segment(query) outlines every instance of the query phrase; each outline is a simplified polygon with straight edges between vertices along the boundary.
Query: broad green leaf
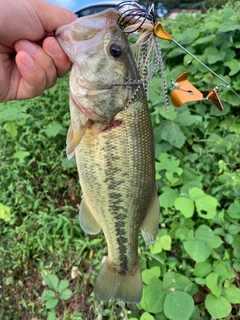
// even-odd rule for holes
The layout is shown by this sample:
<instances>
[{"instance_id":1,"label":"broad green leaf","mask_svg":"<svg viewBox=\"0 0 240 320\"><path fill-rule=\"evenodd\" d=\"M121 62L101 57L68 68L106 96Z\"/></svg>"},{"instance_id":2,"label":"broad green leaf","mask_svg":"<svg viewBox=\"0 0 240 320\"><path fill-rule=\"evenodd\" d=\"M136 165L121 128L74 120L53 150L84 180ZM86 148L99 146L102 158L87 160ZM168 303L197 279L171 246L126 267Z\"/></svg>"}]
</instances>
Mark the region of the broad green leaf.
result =
<instances>
[{"instance_id":1,"label":"broad green leaf","mask_svg":"<svg viewBox=\"0 0 240 320\"><path fill-rule=\"evenodd\" d=\"M226 61L224 64L224 65L230 68L231 71L229 75L231 76L237 74L240 70L240 65L238 61L239 60L233 59L229 61Z\"/></svg>"},{"instance_id":2,"label":"broad green leaf","mask_svg":"<svg viewBox=\"0 0 240 320\"><path fill-rule=\"evenodd\" d=\"M43 130L48 137L54 137L58 135L58 134L63 135L67 134L66 133L66 128L64 128L61 124L57 123L52 123L48 128Z\"/></svg>"},{"instance_id":3,"label":"broad green leaf","mask_svg":"<svg viewBox=\"0 0 240 320\"><path fill-rule=\"evenodd\" d=\"M55 290L56 292L58 284L59 281L57 276L53 274L49 274L49 275L44 276L44 281L47 286L51 289Z\"/></svg>"},{"instance_id":4,"label":"broad green leaf","mask_svg":"<svg viewBox=\"0 0 240 320\"><path fill-rule=\"evenodd\" d=\"M227 234L224 236L224 240L229 244L232 244L233 240L233 236L229 234Z\"/></svg>"},{"instance_id":5,"label":"broad green leaf","mask_svg":"<svg viewBox=\"0 0 240 320\"><path fill-rule=\"evenodd\" d=\"M150 246L150 250L152 254L156 254L161 252L163 250L167 250L167 251L171 250L171 237L167 235L164 235L160 237L158 236L154 244Z\"/></svg>"},{"instance_id":6,"label":"broad green leaf","mask_svg":"<svg viewBox=\"0 0 240 320\"><path fill-rule=\"evenodd\" d=\"M211 316L217 319L220 319L226 317L230 314L232 308L230 303L227 300L227 299L222 296L221 296L218 298L216 297L212 294L208 294L205 301L205 305L207 309Z\"/></svg>"},{"instance_id":7,"label":"broad green leaf","mask_svg":"<svg viewBox=\"0 0 240 320\"><path fill-rule=\"evenodd\" d=\"M56 298L49 298L46 302L46 307L47 309L51 309L55 308L58 303L58 299Z\"/></svg>"},{"instance_id":8,"label":"broad green leaf","mask_svg":"<svg viewBox=\"0 0 240 320\"><path fill-rule=\"evenodd\" d=\"M226 143L224 139L220 136L214 133L212 133L208 138L206 142L207 148L210 152L219 153L224 153L226 150Z\"/></svg>"},{"instance_id":9,"label":"broad green leaf","mask_svg":"<svg viewBox=\"0 0 240 320\"><path fill-rule=\"evenodd\" d=\"M180 44L185 46L186 45L190 44L191 45L193 41L197 38L198 38L199 34L200 34L199 30L198 30L191 28L192 29L187 29L185 30L181 33L177 35L177 39L176 36L175 34L176 41L177 40Z\"/></svg>"},{"instance_id":10,"label":"broad green leaf","mask_svg":"<svg viewBox=\"0 0 240 320\"><path fill-rule=\"evenodd\" d=\"M147 295L146 292L147 287L145 286L143 286L142 297L141 301L139 301L141 302L137 304L137 307L140 309L147 310L148 312L148 308L146 300Z\"/></svg>"},{"instance_id":11,"label":"broad green leaf","mask_svg":"<svg viewBox=\"0 0 240 320\"><path fill-rule=\"evenodd\" d=\"M206 284L206 282L204 278L196 277L194 280L196 284L203 286L207 285Z\"/></svg>"},{"instance_id":12,"label":"broad green leaf","mask_svg":"<svg viewBox=\"0 0 240 320\"><path fill-rule=\"evenodd\" d=\"M206 278L206 284L207 286L216 297L219 297L221 295L222 291L222 287L219 286L219 275L215 272L211 272Z\"/></svg>"},{"instance_id":13,"label":"broad green leaf","mask_svg":"<svg viewBox=\"0 0 240 320\"><path fill-rule=\"evenodd\" d=\"M189 66L190 63L191 65L193 58L188 54L187 53L184 57L183 62L184 66Z\"/></svg>"},{"instance_id":14,"label":"broad green leaf","mask_svg":"<svg viewBox=\"0 0 240 320\"><path fill-rule=\"evenodd\" d=\"M217 235L215 235L211 229L208 226L204 225L200 225L197 229L195 233L195 238L204 243L205 243L213 248L217 248L218 247L222 244L222 242L221 238Z\"/></svg>"},{"instance_id":15,"label":"broad green leaf","mask_svg":"<svg viewBox=\"0 0 240 320\"><path fill-rule=\"evenodd\" d=\"M55 320L56 319L56 315L55 310L53 310L49 312L47 318L47 320Z\"/></svg>"},{"instance_id":16,"label":"broad green leaf","mask_svg":"<svg viewBox=\"0 0 240 320\"><path fill-rule=\"evenodd\" d=\"M177 190L171 188L167 186L166 186L161 189L164 191L164 192L160 194L159 198L160 204L161 207L168 208L173 206L174 204L175 199L178 197L178 193Z\"/></svg>"},{"instance_id":17,"label":"broad green leaf","mask_svg":"<svg viewBox=\"0 0 240 320\"><path fill-rule=\"evenodd\" d=\"M195 187L193 189L192 187L189 191L189 194L190 198L194 200L198 200L200 198L205 195L204 191L199 188Z\"/></svg>"},{"instance_id":18,"label":"broad green leaf","mask_svg":"<svg viewBox=\"0 0 240 320\"><path fill-rule=\"evenodd\" d=\"M226 7L223 12L222 16L222 20L225 21L227 22L225 23L229 23L229 21L231 22L234 16L235 18L236 16L236 12L237 14L236 10L230 7Z\"/></svg>"},{"instance_id":19,"label":"broad green leaf","mask_svg":"<svg viewBox=\"0 0 240 320\"><path fill-rule=\"evenodd\" d=\"M169 120L172 121L176 118L177 114L176 115L176 111L174 107L170 105L169 108L168 112L167 114L166 109L164 105L161 109L160 107L160 112L161 116L169 121ZM160 79L159 80L160 82Z\"/></svg>"},{"instance_id":20,"label":"broad green leaf","mask_svg":"<svg viewBox=\"0 0 240 320\"><path fill-rule=\"evenodd\" d=\"M150 269L146 269L142 271L142 277L143 283L147 284L148 285L153 278L159 278L159 277L161 273L161 271L160 267L155 266Z\"/></svg>"},{"instance_id":21,"label":"broad green leaf","mask_svg":"<svg viewBox=\"0 0 240 320\"><path fill-rule=\"evenodd\" d=\"M162 131L161 138L166 141L167 141L177 148L181 148L185 142L186 140L186 138L179 126L173 122L169 122L163 129Z\"/></svg>"},{"instance_id":22,"label":"broad green leaf","mask_svg":"<svg viewBox=\"0 0 240 320\"><path fill-rule=\"evenodd\" d=\"M194 204L193 200L186 197L181 196L177 198L176 198L174 202L174 204L175 208L181 212L186 218L189 218L193 216L194 210Z\"/></svg>"},{"instance_id":23,"label":"broad green leaf","mask_svg":"<svg viewBox=\"0 0 240 320\"><path fill-rule=\"evenodd\" d=\"M155 143L155 157L158 158L160 154L166 153L167 152L173 148L173 146L169 143L165 141L161 140L162 141L159 143ZM161 137L159 138L161 139Z\"/></svg>"},{"instance_id":24,"label":"broad green leaf","mask_svg":"<svg viewBox=\"0 0 240 320\"><path fill-rule=\"evenodd\" d=\"M213 197L204 193L201 189L194 187L189 190L189 197L193 200L195 201L196 208L199 215L201 217L205 219L212 219L215 217L216 213L216 209L218 204L217 200Z\"/></svg>"},{"instance_id":25,"label":"broad green leaf","mask_svg":"<svg viewBox=\"0 0 240 320\"><path fill-rule=\"evenodd\" d=\"M141 315L140 320L155 320L154 317L147 312L145 312Z\"/></svg>"},{"instance_id":26,"label":"broad green leaf","mask_svg":"<svg viewBox=\"0 0 240 320\"><path fill-rule=\"evenodd\" d=\"M235 21L227 20L229 21L224 21L223 23L219 25L218 30L220 32L227 32L231 31L240 30L240 26L239 22Z\"/></svg>"},{"instance_id":27,"label":"broad green leaf","mask_svg":"<svg viewBox=\"0 0 240 320\"><path fill-rule=\"evenodd\" d=\"M228 262L224 261L214 261L213 266L213 270L220 276L224 279L233 279L235 276L233 271L230 265L229 264L229 260Z\"/></svg>"},{"instance_id":28,"label":"broad green leaf","mask_svg":"<svg viewBox=\"0 0 240 320\"><path fill-rule=\"evenodd\" d=\"M168 170L165 174L166 179L168 180L170 185L173 185L177 183L178 181L179 183L179 178L183 171L182 168L178 168L178 171L176 173L168 172Z\"/></svg>"},{"instance_id":29,"label":"broad green leaf","mask_svg":"<svg viewBox=\"0 0 240 320\"><path fill-rule=\"evenodd\" d=\"M195 45L203 44L207 43L207 44L211 42L216 36L214 34L210 34L210 35L203 37L198 38L195 42L193 42L192 46L197 46ZM209 25L210 27L210 24Z\"/></svg>"},{"instance_id":30,"label":"broad green leaf","mask_svg":"<svg viewBox=\"0 0 240 320\"><path fill-rule=\"evenodd\" d=\"M225 56L225 51L219 52L217 48L212 46L208 46L205 50L204 55L206 57L207 61L209 64L213 64L217 62L217 61L221 61L223 60Z\"/></svg>"},{"instance_id":31,"label":"broad green leaf","mask_svg":"<svg viewBox=\"0 0 240 320\"><path fill-rule=\"evenodd\" d=\"M211 264L207 259L206 261L200 262L195 264L193 274L198 277L204 277L209 274L212 270L212 266Z\"/></svg>"},{"instance_id":32,"label":"broad green leaf","mask_svg":"<svg viewBox=\"0 0 240 320\"><path fill-rule=\"evenodd\" d=\"M236 304L240 304L240 289L238 288L233 284L228 288L224 289L224 297L231 303Z\"/></svg>"},{"instance_id":33,"label":"broad green leaf","mask_svg":"<svg viewBox=\"0 0 240 320\"><path fill-rule=\"evenodd\" d=\"M6 106L2 104L0 107L0 120L1 120L9 122L19 121L20 120L29 118L30 116L29 114L23 113L20 106L19 107L11 105L9 105L6 109Z\"/></svg>"},{"instance_id":34,"label":"broad green leaf","mask_svg":"<svg viewBox=\"0 0 240 320\"><path fill-rule=\"evenodd\" d=\"M55 292L54 292L51 290L47 290L45 289L42 294L41 298L43 299L41 300L47 300L51 298L55 298L56 296Z\"/></svg>"},{"instance_id":35,"label":"broad green leaf","mask_svg":"<svg viewBox=\"0 0 240 320\"><path fill-rule=\"evenodd\" d=\"M171 172L178 172L180 163L180 160L175 157L170 155L166 153L162 153L164 154L160 154L159 159L160 162L158 163L156 163L156 169L160 171L163 170L165 170Z\"/></svg>"},{"instance_id":36,"label":"broad green leaf","mask_svg":"<svg viewBox=\"0 0 240 320\"><path fill-rule=\"evenodd\" d=\"M234 123L229 127L229 131L232 132L237 133L235 134L240 134L240 123L234 122L236 123Z\"/></svg>"},{"instance_id":37,"label":"broad green leaf","mask_svg":"<svg viewBox=\"0 0 240 320\"><path fill-rule=\"evenodd\" d=\"M11 221L11 211L10 207L3 205L5 204L0 203L0 219L5 220L3 221L7 222Z\"/></svg>"},{"instance_id":38,"label":"broad green leaf","mask_svg":"<svg viewBox=\"0 0 240 320\"><path fill-rule=\"evenodd\" d=\"M165 290L168 289L168 291L172 292L173 291L183 291L188 292L191 290L192 286L192 282L186 277L178 273L172 272L168 272L164 274L163 279L163 285Z\"/></svg>"},{"instance_id":39,"label":"broad green leaf","mask_svg":"<svg viewBox=\"0 0 240 320\"><path fill-rule=\"evenodd\" d=\"M161 243L160 244L160 239L158 236L157 239L156 238L155 243L150 245L150 250L151 254L156 254L162 252L162 248L163 250Z\"/></svg>"},{"instance_id":40,"label":"broad green leaf","mask_svg":"<svg viewBox=\"0 0 240 320\"><path fill-rule=\"evenodd\" d=\"M189 184L190 185L192 183L198 183L198 181L201 185L201 182L199 176L198 176L194 173L190 171L184 169L183 172L182 176L181 177L183 181L183 184L185 185ZM196 185L191 186L194 187L198 187L200 190L201 188ZM181 193L185 193L182 190L182 188L181 189ZM184 185L183 187L184 189Z\"/></svg>"},{"instance_id":41,"label":"broad green leaf","mask_svg":"<svg viewBox=\"0 0 240 320\"><path fill-rule=\"evenodd\" d=\"M56 298L56 294L51 290L44 290L44 291L41 298L42 298L43 301L46 300L46 307L47 309L51 309L55 307L58 303L58 299Z\"/></svg>"},{"instance_id":42,"label":"broad green leaf","mask_svg":"<svg viewBox=\"0 0 240 320\"><path fill-rule=\"evenodd\" d=\"M18 132L16 124L13 122L8 122L4 125L4 129L11 134L12 137L15 138L17 136Z\"/></svg>"},{"instance_id":43,"label":"broad green leaf","mask_svg":"<svg viewBox=\"0 0 240 320\"><path fill-rule=\"evenodd\" d=\"M198 306L196 305L195 304L194 309L189 319L190 320L199 320L200 318L200 311Z\"/></svg>"},{"instance_id":44,"label":"broad green leaf","mask_svg":"<svg viewBox=\"0 0 240 320\"><path fill-rule=\"evenodd\" d=\"M153 254L159 253L162 252L162 246L159 240L159 238L157 238L154 243L155 244L151 244L149 248L150 248L150 252Z\"/></svg>"},{"instance_id":45,"label":"broad green leaf","mask_svg":"<svg viewBox=\"0 0 240 320\"><path fill-rule=\"evenodd\" d=\"M160 243L163 249L163 250L170 251L171 249L171 244L172 240L170 236L168 235L164 235L162 236L161 236L159 240L160 240Z\"/></svg>"},{"instance_id":46,"label":"broad green leaf","mask_svg":"<svg viewBox=\"0 0 240 320\"><path fill-rule=\"evenodd\" d=\"M240 263L240 246L239 245L235 245L234 240L233 241L232 245L234 249L233 252L235 258L236 256L237 260L238 258Z\"/></svg>"},{"instance_id":47,"label":"broad green leaf","mask_svg":"<svg viewBox=\"0 0 240 320\"><path fill-rule=\"evenodd\" d=\"M189 110L187 110L183 112L178 114L174 122L180 126L190 126L195 123L197 122L201 122L202 121L202 117L200 116L191 115Z\"/></svg>"},{"instance_id":48,"label":"broad green leaf","mask_svg":"<svg viewBox=\"0 0 240 320\"><path fill-rule=\"evenodd\" d=\"M240 234L240 226L238 225L232 224L228 226L227 231L230 235L239 234Z\"/></svg>"},{"instance_id":49,"label":"broad green leaf","mask_svg":"<svg viewBox=\"0 0 240 320\"><path fill-rule=\"evenodd\" d=\"M176 229L175 233L175 237L182 240L189 240L189 237L190 229L186 227L180 227Z\"/></svg>"},{"instance_id":50,"label":"broad green leaf","mask_svg":"<svg viewBox=\"0 0 240 320\"><path fill-rule=\"evenodd\" d=\"M25 159L25 157L27 157L31 154L27 151L20 150L20 151L15 152L13 155L13 157L19 160L19 163L23 163Z\"/></svg>"},{"instance_id":51,"label":"broad green leaf","mask_svg":"<svg viewBox=\"0 0 240 320\"><path fill-rule=\"evenodd\" d=\"M211 247L204 243L196 239L194 240L189 240L185 242L184 243L184 247L189 256L195 261L198 262L202 262L206 260L209 256L211 252Z\"/></svg>"},{"instance_id":52,"label":"broad green leaf","mask_svg":"<svg viewBox=\"0 0 240 320\"><path fill-rule=\"evenodd\" d=\"M234 269L238 272L240 272L240 261L235 261L233 264Z\"/></svg>"},{"instance_id":53,"label":"broad green leaf","mask_svg":"<svg viewBox=\"0 0 240 320\"><path fill-rule=\"evenodd\" d=\"M57 291L60 293L64 290L69 287L69 281L65 279L64 280L60 280L60 281L57 287Z\"/></svg>"},{"instance_id":54,"label":"broad green leaf","mask_svg":"<svg viewBox=\"0 0 240 320\"><path fill-rule=\"evenodd\" d=\"M153 313L157 313L162 311L163 309L163 304L166 294L164 291L163 285L161 281L158 279L154 280L156 281L150 283L150 284L145 290L145 297L147 306L147 310L146 311Z\"/></svg>"},{"instance_id":55,"label":"broad green leaf","mask_svg":"<svg viewBox=\"0 0 240 320\"><path fill-rule=\"evenodd\" d=\"M206 195L202 197L195 201L196 208L199 215L201 217L205 219L213 219L215 216L217 211L216 209L218 205L218 204L217 200L213 197L209 195Z\"/></svg>"},{"instance_id":56,"label":"broad green leaf","mask_svg":"<svg viewBox=\"0 0 240 320\"><path fill-rule=\"evenodd\" d=\"M176 57L184 54L184 52L181 48L177 47L176 47L168 53L168 58L174 58Z\"/></svg>"},{"instance_id":57,"label":"broad green leaf","mask_svg":"<svg viewBox=\"0 0 240 320\"><path fill-rule=\"evenodd\" d=\"M59 297L61 300L66 300L70 299L73 294L73 293L70 289L66 289L62 291Z\"/></svg>"},{"instance_id":58,"label":"broad green leaf","mask_svg":"<svg viewBox=\"0 0 240 320\"><path fill-rule=\"evenodd\" d=\"M178 291L174 291L166 296L166 298L164 302L164 312L169 319L174 320L189 320L190 317L194 309L194 303L193 299L190 295L185 292Z\"/></svg>"},{"instance_id":59,"label":"broad green leaf","mask_svg":"<svg viewBox=\"0 0 240 320\"><path fill-rule=\"evenodd\" d=\"M210 30L215 29L217 29L219 25L220 24L216 21L212 21L210 22L206 22L205 24L205 28ZM213 41L213 36L212 34L206 37L207 39L208 37L208 43L211 43L212 39ZM203 38L205 38L204 36Z\"/></svg>"},{"instance_id":60,"label":"broad green leaf","mask_svg":"<svg viewBox=\"0 0 240 320\"><path fill-rule=\"evenodd\" d=\"M234 249L238 249L239 253L239 255L236 255L236 258L240 260L240 234L236 235L233 235L233 241L232 246Z\"/></svg>"}]
</instances>

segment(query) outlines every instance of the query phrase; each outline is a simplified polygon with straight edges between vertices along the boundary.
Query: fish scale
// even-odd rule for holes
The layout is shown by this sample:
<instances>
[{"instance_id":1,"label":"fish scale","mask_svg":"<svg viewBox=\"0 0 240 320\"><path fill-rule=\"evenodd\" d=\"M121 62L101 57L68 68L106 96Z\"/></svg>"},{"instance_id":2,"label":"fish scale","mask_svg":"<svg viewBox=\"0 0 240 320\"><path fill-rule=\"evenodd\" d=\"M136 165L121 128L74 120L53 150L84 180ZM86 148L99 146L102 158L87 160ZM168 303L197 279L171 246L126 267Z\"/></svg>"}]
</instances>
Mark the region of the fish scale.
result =
<instances>
[{"instance_id":1,"label":"fish scale","mask_svg":"<svg viewBox=\"0 0 240 320\"><path fill-rule=\"evenodd\" d=\"M117 114L116 118L121 119L122 123L118 127L104 131L100 134L93 134L99 131L92 128L87 129L81 142L75 151L76 158L80 160L77 163L84 199L97 222L102 228L108 244L108 262L117 273L124 274L131 273L131 268L135 269L138 264L138 231L147 211L149 204L149 198L151 199L155 190L155 173L153 159L153 138L152 133L149 129L151 125L147 103L145 100L141 108L136 108L134 102L124 111ZM89 153L91 153L92 161L89 163ZM102 125L97 123L92 126L100 127Z\"/></svg>"},{"instance_id":2,"label":"fish scale","mask_svg":"<svg viewBox=\"0 0 240 320\"><path fill-rule=\"evenodd\" d=\"M138 80L139 78L136 66L132 56L127 38L117 24L118 14L114 9L109 9L98 14L78 19L71 24L58 29L56 35L62 47L69 56L73 63L70 79L70 104L71 122L68 133L67 142L67 153L68 157L75 155L83 196L80 206L79 214L80 224L83 230L89 234L95 235L102 229L107 242L108 256L103 264L95 281L94 288L95 297L105 301L119 299L127 303L137 303L141 300L142 290L142 281L138 258L138 234L140 229L147 245L154 242L158 231L159 219L159 204L155 179L153 132L146 98L143 86L138 84L113 85L115 83L124 83L127 79ZM111 55L111 44L120 50L119 56Z\"/></svg>"}]
</instances>

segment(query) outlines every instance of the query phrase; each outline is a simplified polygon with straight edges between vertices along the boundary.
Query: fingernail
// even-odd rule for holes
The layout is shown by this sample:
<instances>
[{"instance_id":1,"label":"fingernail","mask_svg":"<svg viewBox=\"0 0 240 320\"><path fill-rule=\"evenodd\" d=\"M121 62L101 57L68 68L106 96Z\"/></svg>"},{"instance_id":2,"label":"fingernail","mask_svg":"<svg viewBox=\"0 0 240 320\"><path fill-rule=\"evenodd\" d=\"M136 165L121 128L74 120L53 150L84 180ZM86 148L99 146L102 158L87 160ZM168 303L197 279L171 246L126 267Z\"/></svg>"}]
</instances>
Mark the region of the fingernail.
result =
<instances>
[{"instance_id":1,"label":"fingernail","mask_svg":"<svg viewBox=\"0 0 240 320\"><path fill-rule=\"evenodd\" d=\"M31 56L27 53L23 56L25 57L22 59L22 63L28 68L32 68L34 65L34 61Z\"/></svg>"},{"instance_id":2,"label":"fingernail","mask_svg":"<svg viewBox=\"0 0 240 320\"><path fill-rule=\"evenodd\" d=\"M21 50L23 50L30 54L31 55L35 53L37 49L37 46L33 43L27 40L21 40L19 43Z\"/></svg>"}]
</instances>

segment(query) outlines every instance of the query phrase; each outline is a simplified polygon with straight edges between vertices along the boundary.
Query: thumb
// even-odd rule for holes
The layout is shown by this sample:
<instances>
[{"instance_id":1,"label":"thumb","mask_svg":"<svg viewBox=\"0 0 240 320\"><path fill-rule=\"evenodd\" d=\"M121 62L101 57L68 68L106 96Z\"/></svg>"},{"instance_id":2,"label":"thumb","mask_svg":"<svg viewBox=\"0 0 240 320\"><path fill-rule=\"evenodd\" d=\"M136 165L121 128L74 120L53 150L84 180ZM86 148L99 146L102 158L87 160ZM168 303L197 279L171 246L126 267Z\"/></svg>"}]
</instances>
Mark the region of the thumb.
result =
<instances>
[{"instance_id":1,"label":"thumb","mask_svg":"<svg viewBox=\"0 0 240 320\"><path fill-rule=\"evenodd\" d=\"M45 31L50 33L52 32L57 28L63 25L68 24L77 19L77 17L73 12L69 10L52 4L45 1L43 1L29 0L29 1L37 14L40 20Z\"/></svg>"}]
</instances>

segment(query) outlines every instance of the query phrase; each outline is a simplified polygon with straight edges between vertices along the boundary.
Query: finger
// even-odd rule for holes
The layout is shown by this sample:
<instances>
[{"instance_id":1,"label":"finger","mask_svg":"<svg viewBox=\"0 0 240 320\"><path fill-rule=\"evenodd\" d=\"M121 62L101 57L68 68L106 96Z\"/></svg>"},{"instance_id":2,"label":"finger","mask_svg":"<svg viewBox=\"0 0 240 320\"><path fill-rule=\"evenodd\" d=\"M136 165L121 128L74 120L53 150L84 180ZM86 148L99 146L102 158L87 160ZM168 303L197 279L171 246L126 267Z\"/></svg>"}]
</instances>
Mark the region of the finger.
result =
<instances>
[{"instance_id":1,"label":"finger","mask_svg":"<svg viewBox=\"0 0 240 320\"><path fill-rule=\"evenodd\" d=\"M15 43L15 50L17 51L16 62L20 72L23 78L22 80L25 87L28 92L32 94L36 92L40 95L44 90L44 89L52 87L55 84L57 76L57 71L53 61L49 55L47 55L41 47L29 41L25 40L21 40Z\"/></svg>"},{"instance_id":2,"label":"finger","mask_svg":"<svg viewBox=\"0 0 240 320\"><path fill-rule=\"evenodd\" d=\"M0 102L4 100L8 94L10 81L10 74L12 70L11 61L9 57L9 54L2 54L1 52L0 57L0 85Z\"/></svg>"},{"instance_id":3,"label":"finger","mask_svg":"<svg viewBox=\"0 0 240 320\"><path fill-rule=\"evenodd\" d=\"M50 32L54 31L55 29L63 25L68 24L77 19L77 16L71 11L50 3L49 2L41 1L37 3L37 9L36 6L36 1L34 0L27 0L30 2L37 12L45 31Z\"/></svg>"},{"instance_id":4,"label":"finger","mask_svg":"<svg viewBox=\"0 0 240 320\"><path fill-rule=\"evenodd\" d=\"M41 95L45 89L47 81L45 72L39 64L35 62L31 55L24 51L19 51L15 57L17 67L20 74L18 86L17 85L16 99L25 99L32 98L36 96Z\"/></svg>"},{"instance_id":5,"label":"finger","mask_svg":"<svg viewBox=\"0 0 240 320\"><path fill-rule=\"evenodd\" d=\"M45 73L46 82L45 83L45 88L49 88L53 86L56 82L57 74L56 68L53 61L50 56L46 54L44 50L39 46L27 40L21 40L16 42L15 47L15 49L18 53L19 50L27 52L31 57L34 61L37 64L42 68L42 72L40 73Z\"/></svg>"},{"instance_id":6,"label":"finger","mask_svg":"<svg viewBox=\"0 0 240 320\"><path fill-rule=\"evenodd\" d=\"M60 46L57 41L54 37L48 37L44 40L43 45L43 49L52 59L55 65L57 72L57 76L60 77L64 76L70 69L72 64L67 56Z\"/></svg>"}]
</instances>

